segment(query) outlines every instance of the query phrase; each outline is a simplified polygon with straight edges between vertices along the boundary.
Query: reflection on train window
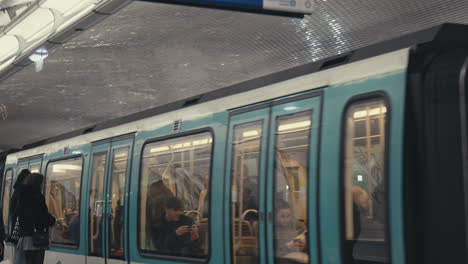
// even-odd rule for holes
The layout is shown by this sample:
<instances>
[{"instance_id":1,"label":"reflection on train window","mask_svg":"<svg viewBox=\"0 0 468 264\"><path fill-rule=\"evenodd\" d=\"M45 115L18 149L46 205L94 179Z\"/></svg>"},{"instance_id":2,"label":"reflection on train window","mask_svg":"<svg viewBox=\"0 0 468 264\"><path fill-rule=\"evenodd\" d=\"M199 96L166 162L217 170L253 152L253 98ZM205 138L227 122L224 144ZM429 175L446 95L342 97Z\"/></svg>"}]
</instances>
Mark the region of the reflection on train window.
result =
<instances>
[{"instance_id":1,"label":"reflection on train window","mask_svg":"<svg viewBox=\"0 0 468 264\"><path fill-rule=\"evenodd\" d=\"M232 223L232 240L233 264L249 264L258 263L259 258L258 243L258 187L259 175L260 153L260 147L262 136L262 120L235 126L233 135L232 152L231 211Z\"/></svg>"},{"instance_id":2,"label":"reflection on train window","mask_svg":"<svg viewBox=\"0 0 468 264\"><path fill-rule=\"evenodd\" d=\"M275 150L276 160L275 172L274 201L274 229L275 263L290 263L301 259L300 263L308 263L309 256L308 252L306 222L307 224L307 188L309 148L311 125L311 111L277 117Z\"/></svg>"},{"instance_id":3,"label":"reflection on train window","mask_svg":"<svg viewBox=\"0 0 468 264\"><path fill-rule=\"evenodd\" d=\"M125 190L125 185L127 172L128 156L129 148L123 148L115 150L114 149L110 183L110 202L109 233L109 242L110 256L114 258L124 258L124 212Z\"/></svg>"},{"instance_id":4,"label":"reflection on train window","mask_svg":"<svg viewBox=\"0 0 468 264\"><path fill-rule=\"evenodd\" d=\"M89 220L88 226L89 234L89 254L93 256L103 256L102 247L102 241L104 233L103 230L103 216L105 208L104 197L104 182L106 171L107 152L93 153L91 178L90 179L91 183L90 183Z\"/></svg>"},{"instance_id":5,"label":"reflection on train window","mask_svg":"<svg viewBox=\"0 0 468 264\"><path fill-rule=\"evenodd\" d=\"M37 164L31 164L29 165L29 169L31 172L32 173L40 173L40 168L41 164L39 163L35 163Z\"/></svg>"},{"instance_id":6,"label":"reflection on train window","mask_svg":"<svg viewBox=\"0 0 468 264\"><path fill-rule=\"evenodd\" d=\"M360 261L372 261L380 263L388 263L388 243L385 232L386 228L386 209L387 189L385 181L385 133L387 109L382 99L359 102L351 105L346 114L345 147L344 174L345 198L344 204L345 228L344 263L360 263Z\"/></svg>"},{"instance_id":7,"label":"reflection on train window","mask_svg":"<svg viewBox=\"0 0 468 264\"><path fill-rule=\"evenodd\" d=\"M46 178L46 185L45 192L46 202L50 213L57 219L56 223L51 229L50 235L52 243L78 246L79 242L80 226L79 222L80 204L80 190L82 171L82 165L83 161L82 156L70 159L51 162L47 165Z\"/></svg>"},{"instance_id":8,"label":"reflection on train window","mask_svg":"<svg viewBox=\"0 0 468 264\"><path fill-rule=\"evenodd\" d=\"M202 133L148 144L144 147L140 186L139 205L140 209L139 222L139 242L142 252L164 255L203 258L207 257L209 246L209 192L212 140L211 133Z\"/></svg>"},{"instance_id":9,"label":"reflection on train window","mask_svg":"<svg viewBox=\"0 0 468 264\"><path fill-rule=\"evenodd\" d=\"M9 220L9 210L11 194L13 171L10 169L6 171L5 176L3 192L3 202L2 206L3 214L3 221L5 228L5 230L8 234L9 230L8 226Z\"/></svg>"}]
</instances>

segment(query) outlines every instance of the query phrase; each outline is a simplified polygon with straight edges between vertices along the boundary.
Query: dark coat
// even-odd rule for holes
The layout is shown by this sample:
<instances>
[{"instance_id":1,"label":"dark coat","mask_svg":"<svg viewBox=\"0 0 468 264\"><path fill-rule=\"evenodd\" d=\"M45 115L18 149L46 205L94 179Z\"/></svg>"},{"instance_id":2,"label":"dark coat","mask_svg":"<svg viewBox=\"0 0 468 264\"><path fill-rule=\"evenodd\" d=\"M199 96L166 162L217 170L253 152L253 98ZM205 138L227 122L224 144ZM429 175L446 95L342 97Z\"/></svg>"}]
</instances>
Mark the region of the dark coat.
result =
<instances>
[{"instance_id":1,"label":"dark coat","mask_svg":"<svg viewBox=\"0 0 468 264\"><path fill-rule=\"evenodd\" d=\"M0 242L5 240L5 230L3 220L3 210L0 210Z\"/></svg>"},{"instance_id":2,"label":"dark coat","mask_svg":"<svg viewBox=\"0 0 468 264\"><path fill-rule=\"evenodd\" d=\"M164 253L168 253L172 255L187 256L198 256L202 254L199 240L194 241L190 240L190 232L180 236L176 236L176 230L181 226L192 226L194 223L193 219L185 215L181 215L179 221L168 221L166 217L162 217L156 224L154 229L153 238L158 251Z\"/></svg>"},{"instance_id":3,"label":"dark coat","mask_svg":"<svg viewBox=\"0 0 468 264\"><path fill-rule=\"evenodd\" d=\"M21 187L18 187L14 189L13 194L10 201L9 214L11 223L15 223L16 219L16 209L18 204L19 198L21 191Z\"/></svg>"},{"instance_id":4,"label":"dark coat","mask_svg":"<svg viewBox=\"0 0 468 264\"><path fill-rule=\"evenodd\" d=\"M55 219L48 211L47 204L46 206L44 195L40 193L31 191L25 188L20 195L18 205L15 214L20 218L20 224L21 236L31 236L35 228L40 230L45 229L51 226L55 223Z\"/></svg>"}]
</instances>

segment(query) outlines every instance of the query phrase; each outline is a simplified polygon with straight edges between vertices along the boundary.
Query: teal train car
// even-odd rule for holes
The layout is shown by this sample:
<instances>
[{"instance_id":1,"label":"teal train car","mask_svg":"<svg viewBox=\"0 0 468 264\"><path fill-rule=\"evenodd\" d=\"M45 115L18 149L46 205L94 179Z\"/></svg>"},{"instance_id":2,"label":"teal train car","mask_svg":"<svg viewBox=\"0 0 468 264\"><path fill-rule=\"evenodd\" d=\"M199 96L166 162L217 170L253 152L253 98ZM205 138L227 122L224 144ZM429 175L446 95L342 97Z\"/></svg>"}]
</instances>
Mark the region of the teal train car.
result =
<instances>
[{"instance_id":1,"label":"teal train car","mask_svg":"<svg viewBox=\"0 0 468 264\"><path fill-rule=\"evenodd\" d=\"M468 26L446 24L317 62L290 69L132 115L38 142L7 156L3 178L2 203L5 228L10 231L9 202L16 176L24 167L45 175L44 193L49 210L58 221L50 229L51 248L46 251L45 263L57 264L80 263L136 264L205 263L247 264L260 263L300 263L323 264L380 263L411 264L467 263L468 147L467 134ZM13 245L7 243L4 263L12 263Z\"/></svg>"}]
</instances>

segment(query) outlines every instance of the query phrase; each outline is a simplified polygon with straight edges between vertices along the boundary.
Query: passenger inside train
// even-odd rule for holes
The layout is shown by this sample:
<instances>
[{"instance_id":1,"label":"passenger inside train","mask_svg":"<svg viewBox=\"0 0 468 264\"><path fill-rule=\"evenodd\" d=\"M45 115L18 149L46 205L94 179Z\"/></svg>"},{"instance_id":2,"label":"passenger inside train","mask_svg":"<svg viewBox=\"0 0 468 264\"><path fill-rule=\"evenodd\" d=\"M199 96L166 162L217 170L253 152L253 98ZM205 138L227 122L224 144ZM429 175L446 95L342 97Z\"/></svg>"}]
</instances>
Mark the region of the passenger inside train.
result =
<instances>
[{"instance_id":1,"label":"passenger inside train","mask_svg":"<svg viewBox=\"0 0 468 264\"><path fill-rule=\"evenodd\" d=\"M171 197L166 199L164 208L165 212L164 216L157 220L155 226L155 231L152 235L156 246L161 252L170 253L174 255L189 256L193 256L202 255L203 253L200 246L198 228L194 221L191 217L184 214L182 201L176 197Z\"/></svg>"}]
</instances>

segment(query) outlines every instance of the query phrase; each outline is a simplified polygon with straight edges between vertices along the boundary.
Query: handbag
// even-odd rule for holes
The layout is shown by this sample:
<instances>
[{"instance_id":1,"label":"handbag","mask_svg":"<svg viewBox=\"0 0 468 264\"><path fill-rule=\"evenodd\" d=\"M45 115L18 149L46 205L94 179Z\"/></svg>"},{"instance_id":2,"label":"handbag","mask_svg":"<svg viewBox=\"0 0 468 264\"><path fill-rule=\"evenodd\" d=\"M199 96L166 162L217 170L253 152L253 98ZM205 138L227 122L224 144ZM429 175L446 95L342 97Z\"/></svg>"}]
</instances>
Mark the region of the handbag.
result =
<instances>
[{"instance_id":1,"label":"handbag","mask_svg":"<svg viewBox=\"0 0 468 264\"><path fill-rule=\"evenodd\" d=\"M8 242L10 242L14 244L17 244L19 240L20 236L20 226L19 217L16 217L16 220L13 228L8 238Z\"/></svg>"},{"instance_id":2,"label":"handbag","mask_svg":"<svg viewBox=\"0 0 468 264\"><path fill-rule=\"evenodd\" d=\"M32 237L32 241L34 246L38 248L44 249L48 248L49 244L49 233L47 228L36 229L35 227Z\"/></svg>"}]
</instances>

